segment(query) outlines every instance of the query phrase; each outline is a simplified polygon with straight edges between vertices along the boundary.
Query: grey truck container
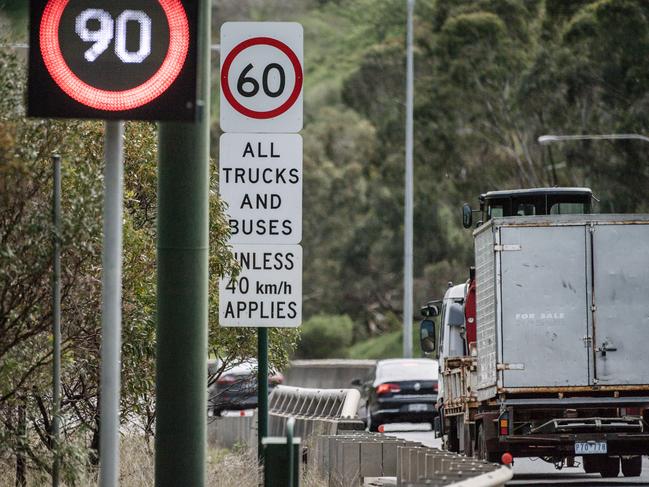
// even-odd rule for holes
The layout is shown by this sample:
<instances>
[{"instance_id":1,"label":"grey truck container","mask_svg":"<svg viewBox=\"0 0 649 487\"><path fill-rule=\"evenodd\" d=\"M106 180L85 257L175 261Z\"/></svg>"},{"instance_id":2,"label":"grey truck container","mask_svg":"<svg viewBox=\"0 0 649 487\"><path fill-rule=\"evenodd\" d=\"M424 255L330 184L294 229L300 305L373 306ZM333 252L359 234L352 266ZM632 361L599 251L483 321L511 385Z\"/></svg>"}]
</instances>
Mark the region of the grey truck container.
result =
<instances>
[{"instance_id":1,"label":"grey truck container","mask_svg":"<svg viewBox=\"0 0 649 487\"><path fill-rule=\"evenodd\" d=\"M566 215L551 216L494 218L474 232L475 240L477 290L478 400L493 398L500 389L515 391L554 388L649 385L649 215Z\"/></svg>"}]
</instances>

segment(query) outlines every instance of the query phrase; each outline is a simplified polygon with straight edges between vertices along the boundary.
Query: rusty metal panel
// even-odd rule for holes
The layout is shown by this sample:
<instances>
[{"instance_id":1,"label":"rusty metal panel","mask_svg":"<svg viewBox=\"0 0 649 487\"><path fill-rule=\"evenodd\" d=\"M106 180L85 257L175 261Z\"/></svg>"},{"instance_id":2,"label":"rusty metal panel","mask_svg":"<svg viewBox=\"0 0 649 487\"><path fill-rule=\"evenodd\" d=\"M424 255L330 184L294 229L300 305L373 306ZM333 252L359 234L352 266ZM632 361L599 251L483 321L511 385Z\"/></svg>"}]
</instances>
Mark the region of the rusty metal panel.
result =
<instances>
[{"instance_id":1,"label":"rusty metal panel","mask_svg":"<svg viewBox=\"0 0 649 487\"><path fill-rule=\"evenodd\" d=\"M588 333L589 315L587 277L586 229L583 224L571 226L523 227L502 225L501 230L501 244L518 250L501 251L502 339L503 387L576 386L589 385L588 358L589 351L585 346L584 338Z\"/></svg>"},{"instance_id":2,"label":"rusty metal panel","mask_svg":"<svg viewBox=\"0 0 649 487\"><path fill-rule=\"evenodd\" d=\"M633 221L615 219L597 222L593 227L592 235L593 241L594 287L593 299L595 327L593 337L597 383L601 385L649 384L649 354L647 348L647 337L649 333L649 222L637 218Z\"/></svg>"}]
</instances>

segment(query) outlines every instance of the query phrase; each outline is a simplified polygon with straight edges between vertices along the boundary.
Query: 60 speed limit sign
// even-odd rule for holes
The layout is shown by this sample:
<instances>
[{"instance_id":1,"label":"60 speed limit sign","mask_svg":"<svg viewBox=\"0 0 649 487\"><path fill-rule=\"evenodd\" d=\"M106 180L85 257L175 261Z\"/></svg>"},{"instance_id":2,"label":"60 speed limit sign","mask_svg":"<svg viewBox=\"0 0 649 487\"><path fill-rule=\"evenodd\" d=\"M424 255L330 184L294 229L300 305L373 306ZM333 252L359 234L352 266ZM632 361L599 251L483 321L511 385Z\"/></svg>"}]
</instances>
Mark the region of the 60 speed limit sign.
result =
<instances>
[{"instance_id":1,"label":"60 speed limit sign","mask_svg":"<svg viewBox=\"0 0 649 487\"><path fill-rule=\"evenodd\" d=\"M221 88L220 123L223 131L245 133L256 132L291 133L300 131L303 124L303 29L299 23L270 22L227 22L221 27Z\"/></svg>"}]
</instances>

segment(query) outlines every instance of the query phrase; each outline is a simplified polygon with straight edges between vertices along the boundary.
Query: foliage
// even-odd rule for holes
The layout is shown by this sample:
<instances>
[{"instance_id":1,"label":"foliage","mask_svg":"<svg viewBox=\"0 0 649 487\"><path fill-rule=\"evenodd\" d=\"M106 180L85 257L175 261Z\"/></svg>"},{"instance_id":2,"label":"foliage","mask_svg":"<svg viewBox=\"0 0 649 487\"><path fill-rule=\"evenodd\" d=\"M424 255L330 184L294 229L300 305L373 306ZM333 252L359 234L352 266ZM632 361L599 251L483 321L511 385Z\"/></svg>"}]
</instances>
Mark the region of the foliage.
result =
<instances>
[{"instance_id":1,"label":"foliage","mask_svg":"<svg viewBox=\"0 0 649 487\"><path fill-rule=\"evenodd\" d=\"M459 207L487 190L539 186L591 186L605 212L647 212L649 205L643 191L649 182L647 148L638 141L595 142L587 141L542 147L535 140L543 133L649 133L649 4L643 0L417 0L415 12L415 305L442 295L448 281L464 281L472 253L471 235L460 228ZM304 309L306 319L318 315L346 315L354 322L352 356L398 354L402 308L405 20L407 3L402 0L310 0L215 2L215 27L224 20L296 20L305 26L304 229ZM97 322L99 265L100 151L101 127L94 123L25 121L20 110L24 79L16 63L3 55L0 67L0 269L0 402L5 423L1 434L13 435L19 406L29 402L31 431L46 431L47 423L30 391L49 381L49 200L48 155L53 149L63 153L65 162L65 270L66 408L80 408L72 427L96 431ZM155 203L154 127L129 123L128 174L125 231L125 333L129 344L125 352L125 410L150 413L150 376L152 368L153 250ZM210 315L210 352L225 363L255 355L255 330L217 328L216 275L234 269L228 256L226 227L220 200L213 193L211 201ZM297 331L271 330L271 356L277 365L285 364L297 340ZM39 399L48 411L47 393ZM305 342L301 353L311 353Z\"/></svg>"},{"instance_id":2,"label":"foliage","mask_svg":"<svg viewBox=\"0 0 649 487\"><path fill-rule=\"evenodd\" d=\"M639 141L583 142L541 147L535 139L545 133L647 133L649 6L642 0L417 0L414 19L415 63L415 210L415 306L442 295L449 281L465 281L472 258L471 234L460 227L459 209L466 200L475 204L480 193L490 190L542 186L590 186L601 201L601 211L642 212L649 208L642 190L649 182L646 148ZM353 319L355 343L391 333L400 326L402 311L405 32L406 2L361 0L305 2L299 9L290 1L273 0L273 8L259 9L255 0L237 3L236 19L300 21L305 27L304 228L304 309L306 318L318 314L344 314Z\"/></svg>"},{"instance_id":3,"label":"foliage","mask_svg":"<svg viewBox=\"0 0 649 487\"><path fill-rule=\"evenodd\" d=\"M51 290L53 229L51 223L52 166L49 155L56 152L62 157L62 231L60 235L62 254L62 397L63 473L67 482L74 484L86 464L96 466L99 441L99 360L100 356L103 128L99 122L35 120L25 119L22 98L25 88L25 73L15 57L3 50L0 54L0 457L14 456L23 459L34 474L47 475L51 467L51 431L52 305ZM155 343L156 279L155 243L156 189L156 127L151 123L127 123L125 139L125 171L123 241L123 301L121 422L132 428L140 428L149 436L153 434L155 415ZM210 289L209 318L210 350L221 359L223 366L256 355L256 333L252 330L218 327L218 278L224 274L237 271L227 243L227 223L217 191L210 192ZM295 346L296 330L273 330L270 334L269 357L275 367L284 366Z\"/></svg>"},{"instance_id":4,"label":"foliage","mask_svg":"<svg viewBox=\"0 0 649 487\"><path fill-rule=\"evenodd\" d=\"M336 316L319 314L313 316L304 322L301 329L301 339L297 351L297 356L301 358L310 358L314 359L327 358L346 358L347 348L351 345L353 337L353 322L347 315L340 315Z\"/></svg>"},{"instance_id":5,"label":"foliage","mask_svg":"<svg viewBox=\"0 0 649 487\"><path fill-rule=\"evenodd\" d=\"M372 359L399 358L403 357L403 330L394 331L375 336L366 340L360 341L349 348L349 358L356 359ZM423 353L420 349L419 342L419 333L418 324L413 324L413 357L424 357Z\"/></svg>"}]
</instances>

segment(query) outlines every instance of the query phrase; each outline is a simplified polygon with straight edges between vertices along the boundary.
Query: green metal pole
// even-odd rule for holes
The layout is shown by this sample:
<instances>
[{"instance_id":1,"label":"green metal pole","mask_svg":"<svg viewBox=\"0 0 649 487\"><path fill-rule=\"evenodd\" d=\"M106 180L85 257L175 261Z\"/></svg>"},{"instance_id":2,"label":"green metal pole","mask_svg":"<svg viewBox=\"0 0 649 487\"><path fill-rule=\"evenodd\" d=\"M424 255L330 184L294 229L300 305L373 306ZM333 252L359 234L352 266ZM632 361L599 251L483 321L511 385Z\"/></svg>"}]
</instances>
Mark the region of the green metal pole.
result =
<instances>
[{"instance_id":1,"label":"green metal pole","mask_svg":"<svg viewBox=\"0 0 649 487\"><path fill-rule=\"evenodd\" d=\"M198 43L198 79L199 116L195 123L160 123L159 130L157 272L157 317L155 487L205 486L207 387L208 240L209 196L210 61L211 21L210 0L200 0Z\"/></svg>"},{"instance_id":2,"label":"green metal pole","mask_svg":"<svg viewBox=\"0 0 649 487\"><path fill-rule=\"evenodd\" d=\"M263 463L264 457L262 443L262 439L268 436L268 328L258 328L258 456L260 463Z\"/></svg>"}]
</instances>

